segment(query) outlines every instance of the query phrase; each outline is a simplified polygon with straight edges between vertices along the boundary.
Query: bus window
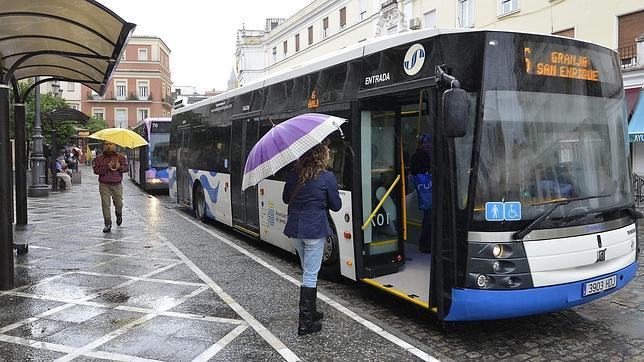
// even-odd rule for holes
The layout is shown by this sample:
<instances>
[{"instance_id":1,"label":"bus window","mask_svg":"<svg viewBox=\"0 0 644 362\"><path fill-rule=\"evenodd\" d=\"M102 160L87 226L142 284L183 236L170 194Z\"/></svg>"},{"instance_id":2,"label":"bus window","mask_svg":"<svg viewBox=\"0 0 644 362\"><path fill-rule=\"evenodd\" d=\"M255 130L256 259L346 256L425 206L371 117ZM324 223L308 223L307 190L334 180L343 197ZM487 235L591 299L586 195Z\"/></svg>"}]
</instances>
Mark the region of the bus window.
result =
<instances>
[{"instance_id":1,"label":"bus window","mask_svg":"<svg viewBox=\"0 0 644 362\"><path fill-rule=\"evenodd\" d=\"M627 168L625 153L625 137L620 130L623 124L622 101L618 99L532 92L488 91L486 95L476 196L475 220L484 221L484 203L490 201L519 201L522 205L522 219L527 220L537 218L549 207L548 203L574 197L610 196L562 205L551 215L550 220L614 206L624 205L632 202L628 174L621 171Z\"/></svg>"}]
</instances>

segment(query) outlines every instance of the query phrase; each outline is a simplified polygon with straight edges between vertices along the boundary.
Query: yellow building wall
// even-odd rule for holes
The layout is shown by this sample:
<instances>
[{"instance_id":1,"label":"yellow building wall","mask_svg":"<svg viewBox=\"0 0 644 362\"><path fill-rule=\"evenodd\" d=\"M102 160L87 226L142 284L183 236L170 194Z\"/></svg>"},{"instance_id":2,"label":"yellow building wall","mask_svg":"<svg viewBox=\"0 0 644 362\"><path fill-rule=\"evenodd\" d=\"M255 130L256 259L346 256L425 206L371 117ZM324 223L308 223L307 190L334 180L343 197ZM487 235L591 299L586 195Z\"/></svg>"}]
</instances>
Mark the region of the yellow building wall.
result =
<instances>
[{"instance_id":1,"label":"yellow building wall","mask_svg":"<svg viewBox=\"0 0 644 362\"><path fill-rule=\"evenodd\" d=\"M644 10L644 0L519 0L519 11L506 16L497 17L498 0L474 0L474 27L504 30L511 30L549 34L574 27L576 38L597 43L612 49L617 48L617 18L622 15ZM436 8L436 21L438 27L458 27L457 12L457 0L414 0L419 6L415 6L414 15L422 19L422 15Z\"/></svg>"}]
</instances>

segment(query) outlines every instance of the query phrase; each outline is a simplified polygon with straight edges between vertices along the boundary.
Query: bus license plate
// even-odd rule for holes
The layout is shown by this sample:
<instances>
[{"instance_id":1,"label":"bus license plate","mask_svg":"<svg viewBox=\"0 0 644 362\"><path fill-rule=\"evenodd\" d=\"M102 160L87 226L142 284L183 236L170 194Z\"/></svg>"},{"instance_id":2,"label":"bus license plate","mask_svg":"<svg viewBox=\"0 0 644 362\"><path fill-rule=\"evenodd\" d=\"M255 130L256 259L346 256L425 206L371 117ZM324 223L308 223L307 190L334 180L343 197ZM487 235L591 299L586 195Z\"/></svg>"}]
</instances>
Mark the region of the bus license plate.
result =
<instances>
[{"instance_id":1,"label":"bus license plate","mask_svg":"<svg viewBox=\"0 0 644 362\"><path fill-rule=\"evenodd\" d=\"M617 277L618 276L615 275L602 279L590 282L584 283L582 287L582 296L585 297L594 294L599 293L603 291L611 289L616 287L617 281Z\"/></svg>"}]
</instances>

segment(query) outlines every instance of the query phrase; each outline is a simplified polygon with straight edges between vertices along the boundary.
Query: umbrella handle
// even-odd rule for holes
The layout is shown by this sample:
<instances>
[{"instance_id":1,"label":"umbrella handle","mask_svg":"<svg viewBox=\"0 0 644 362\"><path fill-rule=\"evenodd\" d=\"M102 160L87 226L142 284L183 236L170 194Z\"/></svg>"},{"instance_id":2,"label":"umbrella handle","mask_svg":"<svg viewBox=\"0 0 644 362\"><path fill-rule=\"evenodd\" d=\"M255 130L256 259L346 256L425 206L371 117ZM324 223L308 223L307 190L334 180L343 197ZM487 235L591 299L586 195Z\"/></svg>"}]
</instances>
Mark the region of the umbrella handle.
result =
<instances>
[{"instance_id":1,"label":"umbrella handle","mask_svg":"<svg viewBox=\"0 0 644 362\"><path fill-rule=\"evenodd\" d=\"M340 133L341 137L343 141L344 146L349 150L353 158L354 156L355 158L355 153L350 144L347 140L346 142L345 136L340 126L333 122L333 123L336 127Z\"/></svg>"}]
</instances>

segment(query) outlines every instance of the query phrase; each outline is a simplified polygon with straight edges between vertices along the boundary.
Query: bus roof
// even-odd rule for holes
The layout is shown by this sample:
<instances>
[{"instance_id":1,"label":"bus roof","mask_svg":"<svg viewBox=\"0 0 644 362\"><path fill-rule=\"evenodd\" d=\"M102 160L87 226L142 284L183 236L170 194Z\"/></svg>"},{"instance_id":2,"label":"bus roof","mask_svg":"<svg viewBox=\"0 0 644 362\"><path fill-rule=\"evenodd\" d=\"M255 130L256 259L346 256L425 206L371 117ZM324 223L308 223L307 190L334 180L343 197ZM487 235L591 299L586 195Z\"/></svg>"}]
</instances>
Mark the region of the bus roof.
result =
<instances>
[{"instance_id":1,"label":"bus roof","mask_svg":"<svg viewBox=\"0 0 644 362\"><path fill-rule=\"evenodd\" d=\"M292 68L276 72L254 81L242 87L233 89L223 93L174 110L173 115L178 114L198 108L202 106L222 101L235 96L307 74L371 54L399 45L444 34L475 32L501 32L539 35L569 39L595 45L614 51L599 44L591 42L549 34L515 31L504 31L496 29L467 29L445 28L429 28L388 35L369 39L341 49L324 56L307 61Z\"/></svg>"}]
</instances>

